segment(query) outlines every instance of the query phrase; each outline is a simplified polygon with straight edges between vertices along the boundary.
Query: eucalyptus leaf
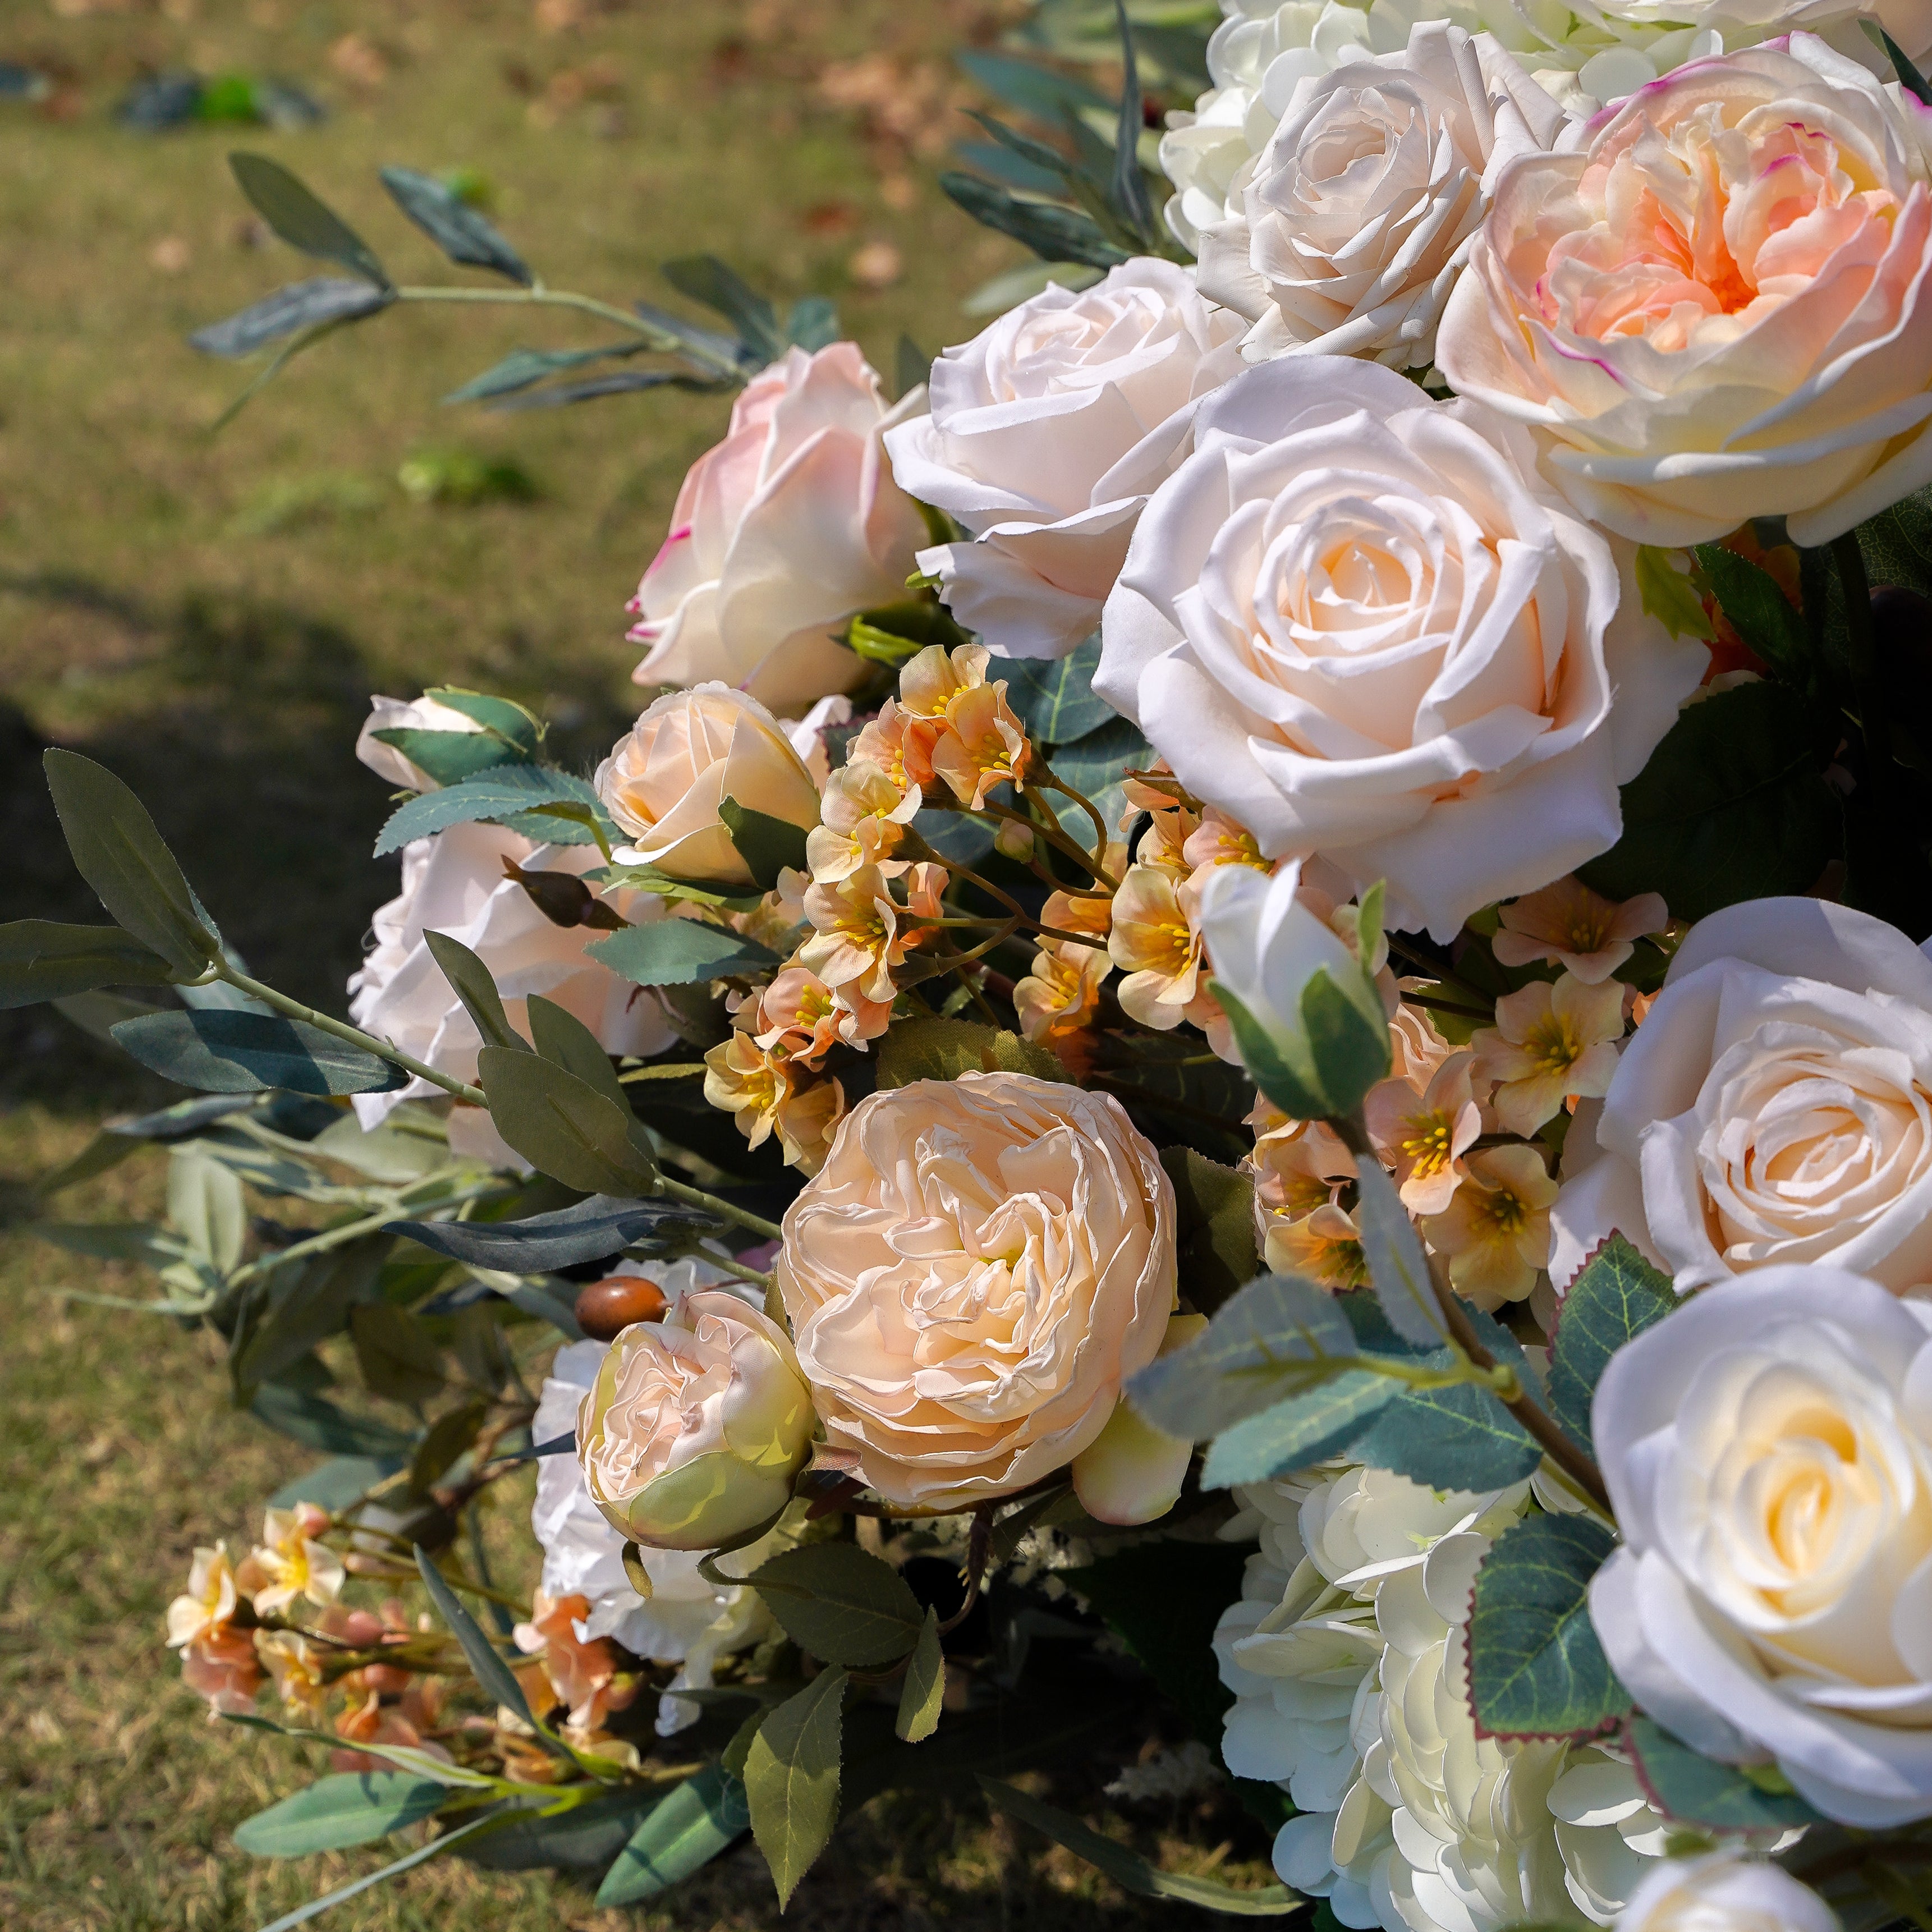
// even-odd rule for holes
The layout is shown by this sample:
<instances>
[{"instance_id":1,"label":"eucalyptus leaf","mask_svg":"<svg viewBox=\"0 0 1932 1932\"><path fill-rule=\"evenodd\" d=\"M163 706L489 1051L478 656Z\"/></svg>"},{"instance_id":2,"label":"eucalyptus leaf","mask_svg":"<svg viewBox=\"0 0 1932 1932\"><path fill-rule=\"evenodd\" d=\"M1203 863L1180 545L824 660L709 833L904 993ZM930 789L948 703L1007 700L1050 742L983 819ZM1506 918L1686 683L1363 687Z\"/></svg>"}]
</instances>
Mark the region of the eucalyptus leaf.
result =
<instances>
[{"instance_id":1,"label":"eucalyptus leaf","mask_svg":"<svg viewBox=\"0 0 1932 1932\"><path fill-rule=\"evenodd\" d=\"M310 1502L333 1510L349 1506L404 1466L397 1456L333 1456L283 1484L268 1498L270 1507L286 1508L299 1502Z\"/></svg>"},{"instance_id":2,"label":"eucalyptus leaf","mask_svg":"<svg viewBox=\"0 0 1932 1932\"><path fill-rule=\"evenodd\" d=\"M779 1552L752 1573L748 1581L761 1593L777 1622L801 1648L830 1664L869 1669L896 1661L915 1647L922 1625L924 1610L898 1572L881 1559L851 1544L820 1542Z\"/></svg>"},{"instance_id":3,"label":"eucalyptus leaf","mask_svg":"<svg viewBox=\"0 0 1932 1932\"><path fill-rule=\"evenodd\" d=\"M111 1030L115 1041L142 1064L182 1084L217 1094L248 1094L279 1089L320 1096L392 1091L407 1084L410 1076L390 1062L301 1021L235 1010L214 1009L156 1014L116 1023Z\"/></svg>"},{"instance_id":4,"label":"eucalyptus leaf","mask_svg":"<svg viewBox=\"0 0 1932 1932\"><path fill-rule=\"evenodd\" d=\"M441 181L406 168L390 165L380 170L380 179L403 212L436 243L447 256L458 263L488 268L526 287L535 284L531 271L487 218L464 202Z\"/></svg>"},{"instance_id":5,"label":"eucalyptus leaf","mask_svg":"<svg viewBox=\"0 0 1932 1932\"><path fill-rule=\"evenodd\" d=\"M487 1696L535 1729L536 1726L520 1685L504 1660L462 1604L426 1552L418 1545L413 1552L418 1573L438 1614L458 1640L479 1686Z\"/></svg>"},{"instance_id":6,"label":"eucalyptus leaf","mask_svg":"<svg viewBox=\"0 0 1932 1932\"><path fill-rule=\"evenodd\" d=\"M237 152L229 157L231 171L245 196L278 238L302 252L316 258L332 261L380 290L392 292L394 286L380 262L364 241L287 169L265 155Z\"/></svg>"},{"instance_id":7,"label":"eucalyptus leaf","mask_svg":"<svg viewBox=\"0 0 1932 1932\"><path fill-rule=\"evenodd\" d=\"M582 1192L634 1196L654 1192L658 1184L656 1163L640 1144L641 1133L628 1112L597 1089L533 1052L486 1046L479 1056L480 1075L494 1122L507 1143L540 1172Z\"/></svg>"},{"instance_id":8,"label":"eucalyptus leaf","mask_svg":"<svg viewBox=\"0 0 1932 1932\"><path fill-rule=\"evenodd\" d=\"M137 941L163 958L182 979L200 976L217 954L218 943L198 916L193 894L178 864L135 793L106 768L78 754L54 747L45 753L43 762L49 787L74 863L116 922Z\"/></svg>"},{"instance_id":9,"label":"eucalyptus leaf","mask_svg":"<svg viewBox=\"0 0 1932 1932\"><path fill-rule=\"evenodd\" d=\"M828 296L808 295L793 302L785 321L785 333L789 343L812 352L826 347L842 339L842 332L836 305Z\"/></svg>"},{"instance_id":10,"label":"eucalyptus leaf","mask_svg":"<svg viewBox=\"0 0 1932 1932\"><path fill-rule=\"evenodd\" d=\"M380 1274L391 1244L386 1237L376 1233L278 1268L268 1278L258 1311L250 1320L238 1323L231 1342L231 1375L238 1394L245 1400L260 1384L272 1382L284 1370L347 1325L356 1306L379 1298ZM352 1448L358 1445L316 1443L317 1447Z\"/></svg>"},{"instance_id":11,"label":"eucalyptus leaf","mask_svg":"<svg viewBox=\"0 0 1932 1932\"><path fill-rule=\"evenodd\" d=\"M707 1216L672 1201L622 1199L595 1194L569 1207L516 1221L399 1221L386 1224L384 1232L406 1238L436 1252L472 1266L524 1274L538 1274L616 1256L626 1247L668 1226L698 1232L722 1226Z\"/></svg>"},{"instance_id":12,"label":"eucalyptus leaf","mask_svg":"<svg viewBox=\"0 0 1932 1932\"><path fill-rule=\"evenodd\" d=\"M448 1798L446 1786L402 1772L393 1770L328 1775L243 1821L232 1833L239 1849L258 1857L292 1857L346 1847L390 1834L430 1815Z\"/></svg>"},{"instance_id":13,"label":"eucalyptus leaf","mask_svg":"<svg viewBox=\"0 0 1932 1932\"><path fill-rule=\"evenodd\" d=\"M716 1764L697 1774L674 1790L645 1817L606 1874L594 1900L600 1908L637 1903L659 1896L730 1847L749 1826L749 1813L742 1784Z\"/></svg>"},{"instance_id":14,"label":"eucalyptus leaf","mask_svg":"<svg viewBox=\"0 0 1932 1932\"><path fill-rule=\"evenodd\" d=\"M69 925L32 919L0 925L0 1010L68 998L107 986L168 984L177 976L169 961L117 926Z\"/></svg>"},{"instance_id":15,"label":"eucalyptus leaf","mask_svg":"<svg viewBox=\"0 0 1932 1932\"><path fill-rule=\"evenodd\" d=\"M171 1150L167 1183L168 1220L193 1251L205 1258L218 1274L232 1272L241 1260L247 1232L247 1210L240 1180L232 1170L208 1156L198 1142L179 1143Z\"/></svg>"},{"instance_id":16,"label":"eucalyptus leaf","mask_svg":"<svg viewBox=\"0 0 1932 1932\"><path fill-rule=\"evenodd\" d=\"M190 346L203 353L229 360L244 358L270 343L316 326L349 321L380 311L395 299L392 292L360 278L315 278L286 286L232 316L194 332L188 338Z\"/></svg>"},{"instance_id":17,"label":"eucalyptus leaf","mask_svg":"<svg viewBox=\"0 0 1932 1932\"><path fill-rule=\"evenodd\" d=\"M782 1912L802 1876L826 1844L838 1819L843 1699L849 1678L843 1668L827 1668L800 1691L764 1717L746 1752L743 1777L754 1836L768 1863Z\"/></svg>"},{"instance_id":18,"label":"eucalyptus leaf","mask_svg":"<svg viewBox=\"0 0 1932 1932\"><path fill-rule=\"evenodd\" d=\"M1159 244L1154 212L1138 158L1138 144L1143 126L1142 98L1133 38L1123 0L1115 0L1115 11L1123 68L1123 88L1116 123L1114 169L1106 198L1117 214L1150 248Z\"/></svg>"},{"instance_id":19,"label":"eucalyptus leaf","mask_svg":"<svg viewBox=\"0 0 1932 1932\"><path fill-rule=\"evenodd\" d=\"M760 943L726 928L688 919L670 918L649 921L592 942L585 949L588 955L624 978L646 986L700 984L722 977L746 977L780 964L780 956Z\"/></svg>"}]
</instances>

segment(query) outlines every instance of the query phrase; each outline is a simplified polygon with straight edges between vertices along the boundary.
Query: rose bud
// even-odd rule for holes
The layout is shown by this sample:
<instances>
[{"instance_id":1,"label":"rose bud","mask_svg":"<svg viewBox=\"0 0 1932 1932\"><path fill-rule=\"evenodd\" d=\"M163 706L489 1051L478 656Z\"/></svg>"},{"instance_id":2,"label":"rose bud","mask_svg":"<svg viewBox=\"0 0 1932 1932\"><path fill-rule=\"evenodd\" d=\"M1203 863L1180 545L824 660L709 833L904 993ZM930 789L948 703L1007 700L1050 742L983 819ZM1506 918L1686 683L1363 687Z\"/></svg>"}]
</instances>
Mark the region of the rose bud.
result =
<instances>
[{"instance_id":1,"label":"rose bud","mask_svg":"<svg viewBox=\"0 0 1932 1932\"><path fill-rule=\"evenodd\" d=\"M613 1343L578 1411L577 1448L590 1496L607 1520L626 1538L645 1546L711 1550L777 1514L790 1497L793 1478L806 1460L816 1418L790 1341L774 1323L730 1293L708 1289L686 1294L662 1321L629 1327Z\"/></svg>"},{"instance_id":2,"label":"rose bud","mask_svg":"<svg viewBox=\"0 0 1932 1932\"><path fill-rule=\"evenodd\" d=\"M613 1341L622 1330L634 1324L657 1322L668 1306L667 1295L657 1283L641 1276L617 1274L583 1286L575 1298L574 1312L579 1325L586 1336L601 1341Z\"/></svg>"}]
</instances>

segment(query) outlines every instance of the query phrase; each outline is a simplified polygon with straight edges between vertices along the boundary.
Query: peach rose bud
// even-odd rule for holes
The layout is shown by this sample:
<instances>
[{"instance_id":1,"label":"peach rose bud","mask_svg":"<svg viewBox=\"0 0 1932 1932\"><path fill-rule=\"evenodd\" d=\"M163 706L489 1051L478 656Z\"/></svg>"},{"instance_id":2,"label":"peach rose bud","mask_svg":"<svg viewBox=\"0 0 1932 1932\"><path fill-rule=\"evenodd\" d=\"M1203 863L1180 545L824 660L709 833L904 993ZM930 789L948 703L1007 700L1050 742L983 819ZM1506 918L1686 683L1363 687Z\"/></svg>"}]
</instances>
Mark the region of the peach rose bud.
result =
<instances>
[{"instance_id":1,"label":"peach rose bud","mask_svg":"<svg viewBox=\"0 0 1932 1932\"><path fill-rule=\"evenodd\" d=\"M1125 1526L1149 1523L1166 1514L1178 1500L1193 1446L1188 1440L1168 1434L1144 1420L1123 1396L1100 1436L1073 1460L1070 1470L1076 1496L1087 1514L1101 1522ZM1169 1318L1159 1352L1163 1355L1195 1340L1208 1325L1205 1316L1176 1314Z\"/></svg>"},{"instance_id":2,"label":"peach rose bud","mask_svg":"<svg viewBox=\"0 0 1932 1932\"><path fill-rule=\"evenodd\" d=\"M594 782L599 796L642 860L675 878L752 886L754 882L719 814L723 799L809 831L820 824L818 788L779 723L760 703L715 682L669 694L649 706L597 770Z\"/></svg>"},{"instance_id":3,"label":"peach rose bud","mask_svg":"<svg viewBox=\"0 0 1932 1932\"><path fill-rule=\"evenodd\" d=\"M815 1423L810 1398L790 1343L778 1326L732 1294L709 1289L685 1295L662 1320L626 1328L612 1344L579 1410L577 1449L591 1498L608 1522L629 1540L658 1548L708 1550L776 1516L790 1498L793 1478L806 1460Z\"/></svg>"}]
</instances>

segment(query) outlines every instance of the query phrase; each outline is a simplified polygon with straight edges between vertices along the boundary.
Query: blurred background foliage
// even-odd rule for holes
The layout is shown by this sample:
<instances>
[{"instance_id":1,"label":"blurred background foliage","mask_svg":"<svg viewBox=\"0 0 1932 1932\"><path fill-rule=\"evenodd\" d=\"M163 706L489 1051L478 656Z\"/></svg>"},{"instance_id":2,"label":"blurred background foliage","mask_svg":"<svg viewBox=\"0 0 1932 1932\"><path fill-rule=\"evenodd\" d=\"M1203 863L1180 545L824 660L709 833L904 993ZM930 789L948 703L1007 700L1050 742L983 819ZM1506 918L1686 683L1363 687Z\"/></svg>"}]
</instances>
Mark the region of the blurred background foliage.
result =
<instances>
[{"instance_id":1,"label":"blurred background foliage","mask_svg":"<svg viewBox=\"0 0 1932 1932\"><path fill-rule=\"evenodd\" d=\"M367 856L388 802L350 753L369 694L447 680L496 688L548 712L568 758L597 755L635 710L622 604L660 539L683 470L722 430L729 398L658 393L502 418L436 400L514 348L592 341L593 329L500 310L397 312L311 352L218 436L212 429L247 374L188 350L185 334L308 272L236 195L224 157L241 145L299 172L410 280L457 278L388 200L375 171L392 162L460 182L553 286L675 304L656 265L712 250L781 303L825 295L881 368L903 332L931 351L973 332L961 301L1027 254L968 220L934 184L981 94L956 62L1028 24L1019 0L907 7L870 0L8 0L0 20L0 901L7 917L98 916L67 859L39 773L46 743L83 748L131 782L253 964L298 998L338 1007L372 909L394 890L394 863ZM251 1928L382 1856L349 1852L286 1868L242 1858L227 1831L295 1780L285 1751L208 1724L160 1646L160 1616L197 1544L248 1535L264 1496L310 1456L221 1405L219 1341L152 1319L64 1303L62 1290L141 1292L130 1270L0 1238L0 1922L21 1931ZM890 1798L838 1839L787 1916L800 1927L1114 1928L1165 1916L1009 1822ZM749 1848L650 1914L598 1913L571 1885L442 1863L332 1914L332 1928L762 1927L772 1914L768 1877ZM0 1017L0 1218L29 1211L21 1180L76 1152L100 1114L176 1096L43 1009ZM154 1214L164 1163L142 1158L104 1178L68 1206L104 1220ZM1173 1807L1142 1820L1144 1850L1198 1868L1204 1821ZM516 1485L496 1555L521 1585L535 1569Z\"/></svg>"}]
</instances>

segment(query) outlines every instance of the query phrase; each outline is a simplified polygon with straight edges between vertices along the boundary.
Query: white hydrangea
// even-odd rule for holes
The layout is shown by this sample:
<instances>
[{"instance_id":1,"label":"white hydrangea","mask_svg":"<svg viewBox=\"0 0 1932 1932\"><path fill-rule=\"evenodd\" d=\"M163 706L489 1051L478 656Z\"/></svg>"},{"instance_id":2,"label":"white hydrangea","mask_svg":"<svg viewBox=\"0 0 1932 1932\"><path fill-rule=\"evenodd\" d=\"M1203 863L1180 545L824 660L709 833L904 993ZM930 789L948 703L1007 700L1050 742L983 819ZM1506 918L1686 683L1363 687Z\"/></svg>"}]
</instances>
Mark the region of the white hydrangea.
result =
<instances>
[{"instance_id":1,"label":"white hydrangea","mask_svg":"<svg viewBox=\"0 0 1932 1932\"><path fill-rule=\"evenodd\" d=\"M1673 0L1628 0L1605 8L1585 0L1220 0L1226 18L1209 40L1206 62L1214 86L1188 110L1171 112L1159 152L1160 164L1176 190L1165 209L1168 226L1184 246L1198 255L1203 232L1239 215L1250 166L1285 116L1298 83L1366 56L1402 52L1416 25L1439 20L1492 37L1574 120L1584 120L1690 59L1738 49L1798 28L1822 34L1840 52L1882 74L1878 56L1856 23L1860 6L1850 0L1708 0L1689 6ZM1893 0L1880 10L1909 54L1932 33L1932 16L1920 0Z\"/></svg>"},{"instance_id":2,"label":"white hydrangea","mask_svg":"<svg viewBox=\"0 0 1932 1932\"><path fill-rule=\"evenodd\" d=\"M1607 1924L1664 1844L1665 1830L1628 1766L1606 1748L1478 1740L1470 1713L1458 1637L1477 1567L1493 1538L1531 1507L1528 1484L1488 1496L1434 1493L1388 1472L1334 1463L1282 1481L1237 1490L1243 1513L1223 1534L1260 1537L1240 1600L1222 1618L1215 1642L1223 1680L1237 1694L1227 1718L1222 1756L1233 1773L1282 1783L1300 1811L1278 1834L1274 1862L1285 1883L1329 1901L1342 1924L1388 1932L1491 1932L1514 1921L1576 1917Z\"/></svg>"}]
</instances>

